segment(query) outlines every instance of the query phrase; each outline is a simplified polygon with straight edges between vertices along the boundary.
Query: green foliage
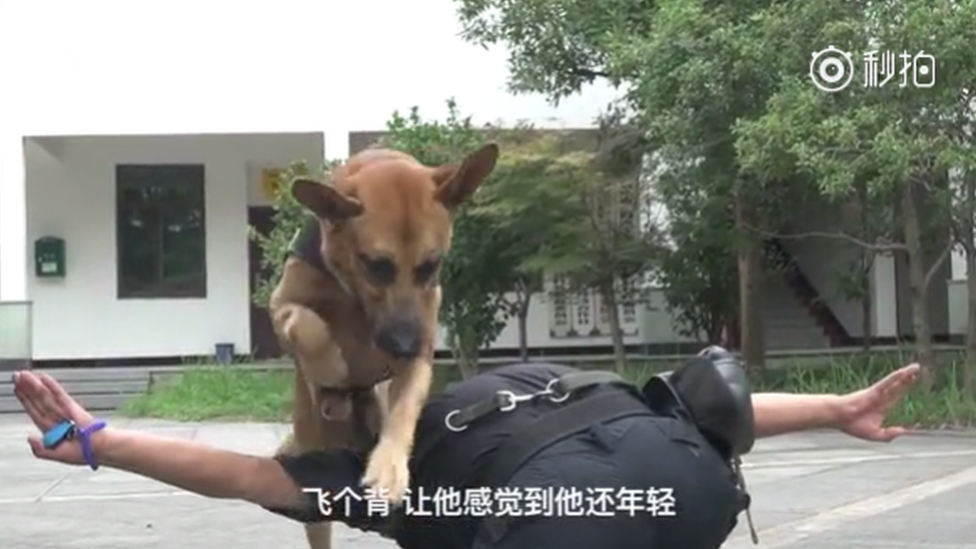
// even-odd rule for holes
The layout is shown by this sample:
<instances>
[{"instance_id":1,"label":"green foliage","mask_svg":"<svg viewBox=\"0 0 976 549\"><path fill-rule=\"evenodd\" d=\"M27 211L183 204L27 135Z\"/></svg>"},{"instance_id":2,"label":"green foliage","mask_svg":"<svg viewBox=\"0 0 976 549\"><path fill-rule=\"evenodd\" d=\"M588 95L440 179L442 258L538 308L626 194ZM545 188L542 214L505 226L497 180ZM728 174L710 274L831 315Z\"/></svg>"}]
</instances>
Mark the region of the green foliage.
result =
<instances>
[{"instance_id":1,"label":"green foliage","mask_svg":"<svg viewBox=\"0 0 976 549\"><path fill-rule=\"evenodd\" d=\"M936 86L919 89L911 84L911 70L907 85L902 87L900 74L884 87L866 87L856 78L847 89L832 95L818 90L799 69L783 77L784 85L770 98L766 113L754 119L740 121L736 128L738 151L745 167L755 173L799 171L816 183L820 191L829 196L850 196L858 182L865 182L872 195L896 193L903 185L923 181L931 183L953 165L972 165L974 153L961 129L971 125L970 94L976 81L976 52L969 45L976 36L976 5L972 2L907 2L857 5L833 0L825 3L784 6L762 21L766 35L777 37L762 44L780 51L790 51L795 62L809 62L811 49L788 46L797 39L793 23L801 18L817 24L807 26L818 31L807 35L816 44L836 43L853 52L854 71L860 71L859 61L863 52L873 50L914 53L923 49L936 57ZM903 61L896 58L897 71Z\"/></svg>"},{"instance_id":2,"label":"green foliage","mask_svg":"<svg viewBox=\"0 0 976 549\"><path fill-rule=\"evenodd\" d=\"M663 256L658 272L669 312L674 316L681 335L703 339L711 343L719 343L722 329L729 324L738 312L739 285L732 204L721 192L712 192L708 186L702 185L695 186L671 177L664 177L659 180L658 188L663 202L668 208L667 234L670 244Z\"/></svg>"},{"instance_id":3,"label":"green foliage","mask_svg":"<svg viewBox=\"0 0 976 549\"><path fill-rule=\"evenodd\" d=\"M273 226L269 234L262 234L249 226L248 237L257 243L263 252L260 281L252 296L252 301L259 307L266 308L272 291L280 278L289 250L290 242L301 227L308 213L303 206L296 201L291 193L290 184L298 176L312 176L324 181L333 166L329 165L323 173L312 174L306 162L295 162L285 169L280 171L274 188L273 207Z\"/></svg>"},{"instance_id":4,"label":"green foliage","mask_svg":"<svg viewBox=\"0 0 976 549\"><path fill-rule=\"evenodd\" d=\"M573 192L573 169L566 167L572 165L557 136L523 127L495 133L503 151L489 184L485 185L470 213L485 221L488 230L493 231L500 244L496 260L510 271L506 285L510 290L521 284L528 291L540 291L547 264L538 258L559 238L559 226L572 214L567 207ZM513 313L519 304L511 302Z\"/></svg>"},{"instance_id":5,"label":"green foliage","mask_svg":"<svg viewBox=\"0 0 976 549\"><path fill-rule=\"evenodd\" d=\"M660 242L658 226L641 218L652 209L653 199L639 173L640 157L631 156L632 144L628 139L630 129L615 119L607 119L601 129L596 132L592 149L547 153L541 166L546 176L535 179L535 184L527 188L514 188L499 200L520 204L535 211L526 214L548 230L537 230L536 235L544 235L544 239L531 255L526 266L568 279L572 288L605 291L610 287L632 279L647 270L659 255ZM634 299L635 295L625 295L622 299Z\"/></svg>"},{"instance_id":6,"label":"green foliage","mask_svg":"<svg viewBox=\"0 0 976 549\"><path fill-rule=\"evenodd\" d=\"M789 232L791 213L813 194L818 203L849 204L854 200L872 212L853 236L873 245L900 239L905 250L903 190L913 190L919 207L920 235L926 257L938 256L949 224L973 217L951 205L950 195L961 195L962 186L947 186L945 173L953 166L968 174L976 168L976 148L972 144L976 72L976 2L951 0L861 3L836 0L808 3L613 0L597 3L574 0L456 0L467 40L485 45L503 43L509 51L510 83L513 90L541 92L556 100L569 95L602 76L625 90L620 102L633 114L629 122L644 132L647 153L653 151L662 165L659 178L672 180L679 189L662 198L675 220L668 232L678 246L662 267L670 288L669 303L709 312L709 301L722 294L719 274L730 270L731 259L724 249L758 233ZM883 89L863 86L863 51L915 52L922 50L936 57L936 86L922 89L899 85L900 75ZM824 93L810 82L811 55L830 45L851 52L856 79L842 92ZM688 198L704 193L697 206L714 213L733 191L758 211L731 236L726 216L693 215ZM709 314L680 313L686 329L701 330ZM692 273L709 273L696 284Z\"/></svg>"},{"instance_id":7,"label":"green foliage","mask_svg":"<svg viewBox=\"0 0 976 549\"><path fill-rule=\"evenodd\" d=\"M760 6L755 2L717 3L698 0L667 0L658 3L641 0L615 0L599 3L565 0L541 3L530 0L457 0L468 40L485 44L504 43L510 52L511 86L516 90L541 92L557 99L578 91L584 84L602 76L626 90L617 108L629 115L618 120L616 125L627 127L640 138L630 139L629 158L654 153L659 187L667 179L671 188L656 199L672 214L667 236L679 247L665 254L660 270L669 287L669 307L677 313L685 333L713 332L716 321L736 310L731 300L738 298L735 258L743 235L733 229L731 211L725 211L733 189L742 189L742 195L757 207L761 218L771 220L784 213L780 205L787 189L777 181L743 177L736 155L733 131L736 121L763 113L767 99L777 86L778 51L757 49L754 14ZM644 253L645 267L657 253ZM618 270L621 266L605 261L601 263ZM703 207L708 215L693 211Z\"/></svg>"}]
</instances>

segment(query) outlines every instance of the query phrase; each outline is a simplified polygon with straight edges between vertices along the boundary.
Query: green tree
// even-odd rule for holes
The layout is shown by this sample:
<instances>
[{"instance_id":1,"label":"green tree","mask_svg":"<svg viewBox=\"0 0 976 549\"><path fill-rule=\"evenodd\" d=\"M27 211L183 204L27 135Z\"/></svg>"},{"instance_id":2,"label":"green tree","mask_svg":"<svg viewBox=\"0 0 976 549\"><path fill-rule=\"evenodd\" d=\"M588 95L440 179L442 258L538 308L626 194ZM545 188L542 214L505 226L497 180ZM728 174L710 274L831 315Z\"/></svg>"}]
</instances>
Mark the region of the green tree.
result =
<instances>
[{"instance_id":1,"label":"green tree","mask_svg":"<svg viewBox=\"0 0 976 549\"><path fill-rule=\"evenodd\" d=\"M533 296L543 291L544 268L533 260L550 241L550 228L559 221L559 201L565 201L567 193L561 186L561 171L557 168L559 156L563 154L558 137L544 131L536 131L527 125L495 133L503 150L490 184L485 186L477 204L469 213L480 217L495 233L495 238L504 243L500 248L499 264L504 266L508 274L505 286L509 288L507 302L509 313L517 319L521 360L528 360L528 315Z\"/></svg>"},{"instance_id":2,"label":"green tree","mask_svg":"<svg viewBox=\"0 0 976 549\"><path fill-rule=\"evenodd\" d=\"M728 197L704 185L694 185L667 177L663 177L657 181L660 198L667 210L666 235L670 243L664 253L658 272L668 310L678 323L677 329L683 335L716 344L722 343L733 346L734 341L723 341L723 333L733 340L737 338L735 318L738 312L739 291L734 212Z\"/></svg>"},{"instance_id":3,"label":"green tree","mask_svg":"<svg viewBox=\"0 0 976 549\"><path fill-rule=\"evenodd\" d=\"M660 245L658 226L643 219L650 206L645 182L640 176L641 159L629 156L631 128L619 125L617 119L609 118L594 136L594 143L590 150L555 150L551 143L542 155L522 157L523 169L518 180L526 183L506 186L495 199L495 206L505 208L510 218L519 219L517 233L534 235L534 239L528 241L529 251L523 255L522 269L564 278L568 291L596 291L605 306L617 369L626 368L626 356L620 316L620 306L637 304L642 297L636 281L659 257ZM533 178L526 177L525 165L531 165L539 174Z\"/></svg>"},{"instance_id":4,"label":"green tree","mask_svg":"<svg viewBox=\"0 0 976 549\"><path fill-rule=\"evenodd\" d=\"M511 312L518 319L520 350L523 359L527 357L527 315L532 296L544 289L543 280L548 275L567 275L580 281L588 277L581 276L584 262L591 259L592 255L577 256L579 240L579 229L593 212L587 210L597 205L595 201L581 201L581 196L598 193L596 183L603 182L594 170L596 139L591 142L592 133L538 130L526 125L495 133L504 151L491 184L485 186L484 193L474 212L487 218L502 239L508 242L503 264L510 267ZM607 183L603 189L611 194L615 186L623 188L624 184ZM610 322L619 328L618 319L615 315ZM609 226L604 226L603 235L608 235ZM619 339L622 354L622 335Z\"/></svg>"},{"instance_id":5,"label":"green tree","mask_svg":"<svg viewBox=\"0 0 976 549\"><path fill-rule=\"evenodd\" d=\"M667 0L663 2L624 0L597 3L569 0L538 2L527 0L457 0L466 38L480 44L506 43L510 51L511 89L544 93L556 100L578 91L586 84L602 77L626 90L622 101L632 115L631 124L640 129L644 139L635 142L648 153L655 152L665 174L694 187L708 186L710 194L733 198L737 254L743 359L749 367L761 373L765 363L765 344L761 313L762 240L748 228L766 226L769 214L779 209L767 207L782 194L782 183L746 177L738 165L733 132L735 121L760 115L776 86L777 52L757 50L754 18L765 4L753 2L706 2L702 0Z\"/></svg>"},{"instance_id":6,"label":"green tree","mask_svg":"<svg viewBox=\"0 0 976 549\"><path fill-rule=\"evenodd\" d=\"M769 102L767 113L757 119L741 121L737 129L739 157L750 172L764 178L774 173L797 172L816 185L823 194L835 200L853 200L863 185L868 195L892 205L899 225L895 241L882 244L907 255L915 337L918 360L929 374L935 363L928 312L929 287L947 258L953 243L948 240L952 210L946 174L951 167L972 165L973 148L965 130L971 123L971 105L967 91L973 89L976 54L969 46L976 32L976 4L950 1L859 4L832 1L809 5L782 5L757 25L764 40L756 46L773 48L798 61L803 56L809 63L810 48L797 48L796 21L805 21L816 44L842 44L858 58L861 52L876 50L897 52L927 50L940 58L937 84L929 89L912 86L910 70L907 85L901 85L901 74L885 87L865 86L860 82L832 95L816 89L802 71L784 72L783 84Z\"/></svg>"}]
</instances>

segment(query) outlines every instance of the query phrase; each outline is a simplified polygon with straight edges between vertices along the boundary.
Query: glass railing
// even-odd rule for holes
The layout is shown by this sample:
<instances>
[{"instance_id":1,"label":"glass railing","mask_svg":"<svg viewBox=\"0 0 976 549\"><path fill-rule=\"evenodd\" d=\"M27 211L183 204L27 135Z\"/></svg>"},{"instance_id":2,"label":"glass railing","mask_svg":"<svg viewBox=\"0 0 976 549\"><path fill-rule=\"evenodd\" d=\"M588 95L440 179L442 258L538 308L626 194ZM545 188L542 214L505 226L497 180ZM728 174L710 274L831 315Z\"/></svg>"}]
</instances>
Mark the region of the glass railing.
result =
<instances>
[{"instance_id":1,"label":"glass railing","mask_svg":"<svg viewBox=\"0 0 976 549\"><path fill-rule=\"evenodd\" d=\"M31 309L31 303L27 301L6 301L0 303L0 370L10 370L25 367L30 361L32 354L32 347L31 334L32 330Z\"/></svg>"}]
</instances>

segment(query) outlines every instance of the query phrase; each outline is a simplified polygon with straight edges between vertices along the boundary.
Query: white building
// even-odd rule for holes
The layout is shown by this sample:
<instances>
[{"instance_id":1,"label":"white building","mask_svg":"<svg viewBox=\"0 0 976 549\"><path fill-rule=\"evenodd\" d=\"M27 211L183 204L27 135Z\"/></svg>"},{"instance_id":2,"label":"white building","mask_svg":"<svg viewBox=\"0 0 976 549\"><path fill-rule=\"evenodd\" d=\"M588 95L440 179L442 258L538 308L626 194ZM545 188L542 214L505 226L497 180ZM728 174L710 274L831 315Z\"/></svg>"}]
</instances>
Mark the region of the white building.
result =
<instances>
[{"instance_id":1,"label":"white building","mask_svg":"<svg viewBox=\"0 0 976 549\"><path fill-rule=\"evenodd\" d=\"M451 0L399 3L374 0L352 3L280 0L272 6L239 4L229 18L224 5L170 0L152 13L152 25L145 25L146 2L20 3L4 6L0 18L0 70L18 84L0 90L0 323L0 360L126 362L212 354L217 343L232 344L239 355L251 352L264 331L249 302L252 265L246 231L267 205L262 173L297 161L347 157L351 131L380 130L393 111L418 106L424 116L441 117L449 96L481 122L529 120L540 127L585 128L616 93L597 86L554 107L538 96L511 96L504 90L507 73L504 51L487 51L460 41ZM585 347L610 345L596 298L586 295L562 304L544 297L535 300L528 325L531 347ZM862 337L859 305L836 295L830 268L852 251L837 243L791 246L789 252L850 337ZM793 282L772 284L769 313L789 320L771 322L771 347L828 346L824 321L806 310ZM630 344L671 349L689 340L678 335L659 292L652 292L651 305L622 311ZM894 337L911 329L906 307L898 307L895 260L882 258L875 269L874 337ZM50 237L64 241L64 272L47 277L48 262L34 252ZM177 242L160 240L164 222L147 223L155 215L179 215L188 227ZM514 349L518 340L513 321L495 347ZM126 241L161 242L153 254L137 253ZM179 264L169 255L181 246L188 262ZM945 301L938 300L936 318L947 318ZM805 217L812 225L825 223L822 213ZM148 194L172 188L169 200ZM936 331L949 333L948 319Z\"/></svg>"}]
</instances>

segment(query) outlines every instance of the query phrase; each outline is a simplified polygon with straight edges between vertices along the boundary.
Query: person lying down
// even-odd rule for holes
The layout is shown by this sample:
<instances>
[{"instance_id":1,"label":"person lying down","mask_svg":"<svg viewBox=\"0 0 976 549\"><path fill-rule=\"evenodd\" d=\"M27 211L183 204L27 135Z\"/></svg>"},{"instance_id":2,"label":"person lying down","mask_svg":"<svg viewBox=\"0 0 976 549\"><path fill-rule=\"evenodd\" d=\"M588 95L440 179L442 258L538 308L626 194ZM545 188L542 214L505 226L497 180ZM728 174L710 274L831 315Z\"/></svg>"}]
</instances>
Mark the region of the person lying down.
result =
<instances>
[{"instance_id":1,"label":"person lying down","mask_svg":"<svg viewBox=\"0 0 976 549\"><path fill-rule=\"evenodd\" d=\"M738 458L752 447L753 439L812 429L832 429L866 441L887 442L907 432L903 426L884 427L885 415L916 381L918 365L904 366L869 387L844 395L752 393L736 359L725 349L710 347L673 373L655 377L641 388L606 372L581 371L564 365L544 363L513 364L481 373L429 399L419 422L410 465L411 487L406 502L381 511L383 497L361 487L365 456L346 450L317 451L290 457L260 457L213 448L202 443L109 426L79 405L56 380L43 373L27 371L14 373L15 394L40 433L27 438L35 457L71 465L103 466L136 473L207 497L247 501L293 520L309 523L332 521L384 535L406 549L633 549L714 549L725 541L750 503L737 468Z\"/></svg>"}]
</instances>

